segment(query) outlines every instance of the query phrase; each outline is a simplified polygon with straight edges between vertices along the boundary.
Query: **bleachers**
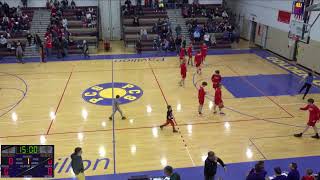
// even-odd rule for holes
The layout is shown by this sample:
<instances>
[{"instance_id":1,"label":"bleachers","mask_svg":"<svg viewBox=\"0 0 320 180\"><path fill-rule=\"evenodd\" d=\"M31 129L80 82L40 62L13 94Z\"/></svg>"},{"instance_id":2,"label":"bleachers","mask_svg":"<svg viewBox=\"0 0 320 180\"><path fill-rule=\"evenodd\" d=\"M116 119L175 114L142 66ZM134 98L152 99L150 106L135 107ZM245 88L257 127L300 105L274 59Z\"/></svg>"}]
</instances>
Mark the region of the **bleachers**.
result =
<instances>
[{"instance_id":1,"label":"bleachers","mask_svg":"<svg viewBox=\"0 0 320 180\"><path fill-rule=\"evenodd\" d=\"M227 48L231 48L231 41L229 40L225 40L223 37L223 33L214 33L216 40L216 44L208 47L210 49L216 49ZM206 24L208 23L209 18L204 16L200 13L201 14L196 14L190 15L189 13L190 17L185 17L186 21L186 24L192 24L192 22L196 21L196 24L202 26L202 27ZM223 7L220 5L201 5L202 4L199 5L200 9L205 9L209 11L210 12L213 10L217 10L218 14L221 14L223 10ZM211 21L211 22L215 24L219 24L224 21L226 20L221 17L213 17ZM193 36L191 33L191 39L194 43L193 45L194 49L199 49L202 42L197 42L193 41ZM182 15L185 16L184 11L192 6L193 5L186 5L188 6L184 6L181 10Z\"/></svg>"},{"instance_id":2,"label":"bleachers","mask_svg":"<svg viewBox=\"0 0 320 180\"><path fill-rule=\"evenodd\" d=\"M151 49L152 51L153 47L152 48L153 39L158 36L157 35L156 33L152 32L152 29L153 25L157 23L159 19L162 20L168 18L167 13L164 9L164 11L160 11L156 10L156 9L143 7L142 10L142 14L137 15L139 18L139 26L134 25L133 22L133 15L122 15L123 33L123 39L126 45L133 44L139 39L140 35L140 30L142 29L146 29L148 34L146 39L141 40L142 48L142 50L146 50Z\"/></svg>"},{"instance_id":3,"label":"bleachers","mask_svg":"<svg viewBox=\"0 0 320 180\"><path fill-rule=\"evenodd\" d=\"M85 7L78 7L75 9L67 9L63 11L63 16L64 18L65 16L68 21L68 30L71 34L70 38L74 40L75 41L81 41L85 40L89 43L87 44L97 47L98 45L98 18L99 20L98 13L98 8L95 6L87 6ZM88 8L92 8L93 10L93 18L97 19L97 25L94 27L88 27L82 20L78 20L76 15L78 10L79 9L83 10L87 10ZM68 48L72 50L72 47Z\"/></svg>"},{"instance_id":4,"label":"bleachers","mask_svg":"<svg viewBox=\"0 0 320 180\"><path fill-rule=\"evenodd\" d=\"M34 10L32 9L27 8L23 8L21 9L22 15L26 15L25 14L29 17L27 19L28 23L25 29L22 29L18 32L14 33L10 33L11 38L7 38L7 42L11 44L13 48L14 47L15 47L17 42L20 41L21 44L23 48L26 46L27 42L26 35L27 37L27 31L31 29L30 28L34 12ZM9 50L8 48L0 48L0 56L14 56L15 54L15 50L13 49ZM7 33L5 31L1 30L0 31L0 35L2 35L6 36ZM13 15L9 15L8 18L11 19ZM4 17L2 16L0 19L1 19Z\"/></svg>"},{"instance_id":5,"label":"bleachers","mask_svg":"<svg viewBox=\"0 0 320 180\"><path fill-rule=\"evenodd\" d=\"M62 15L62 19L66 18L68 21L68 30L67 30L70 34L69 39L74 43L70 44L69 42L68 50L68 54L78 54L82 53L82 51L79 47L80 44L82 44L83 40L86 40L89 46L89 49L97 51L99 42L98 36L99 22L99 16L98 7L96 6L80 6L82 7L77 7L74 9L64 9ZM93 27L92 25L89 26L84 19L84 17L82 14L80 18L77 15L79 10L80 10L86 13L89 8L93 8L93 13L91 13L92 19L95 19L96 23ZM54 47L52 51L52 52L55 53L57 52Z\"/></svg>"}]
</instances>

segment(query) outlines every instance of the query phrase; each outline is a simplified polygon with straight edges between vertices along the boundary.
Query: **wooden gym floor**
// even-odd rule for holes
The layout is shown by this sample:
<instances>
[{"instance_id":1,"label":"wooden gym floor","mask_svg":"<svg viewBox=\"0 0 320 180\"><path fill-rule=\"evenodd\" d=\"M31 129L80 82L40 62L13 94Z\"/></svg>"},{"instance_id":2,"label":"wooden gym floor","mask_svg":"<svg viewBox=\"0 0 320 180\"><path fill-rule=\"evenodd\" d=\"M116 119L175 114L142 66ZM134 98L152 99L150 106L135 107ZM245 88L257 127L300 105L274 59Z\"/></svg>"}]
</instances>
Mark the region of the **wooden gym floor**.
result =
<instances>
[{"instance_id":1,"label":"wooden gym floor","mask_svg":"<svg viewBox=\"0 0 320 180\"><path fill-rule=\"evenodd\" d=\"M305 104L300 95L267 96L245 77L254 76L289 74L289 72L254 54L237 54L211 55L207 57L207 64L201 76L194 75L195 69L189 65L185 88L178 86L180 78L178 57L155 58L132 62L105 60L76 61L16 64L0 64L0 114L0 144L55 144L56 177L60 178L73 176L68 166L70 162L68 158L75 147L81 146L84 152L83 159L90 161L91 165L86 172L87 176L94 175L118 173L158 170L169 164L176 168L201 166L208 150L212 150L227 163L245 162L249 161L317 155L320 153L320 148L305 148L313 146L319 146L319 141L306 137L298 140L291 135L301 130L307 120L307 113L297 110ZM197 112L197 91L193 83L197 85L202 81L208 81L207 91L213 94L210 79L212 73L216 68L220 70L223 77L238 77L243 81L233 85L235 90L244 84L248 85L262 94L260 97L236 97L224 87L223 95L226 116L214 115L210 98L206 99L203 116L199 116ZM82 96L84 92L94 86L113 81L126 83L135 85L143 94L140 98L120 106L128 119L123 120L116 114L114 135L112 129L112 122L108 118L111 112L111 106L96 105L85 101ZM173 106L174 112L180 133L173 134L170 126L162 131L157 127L165 121L167 103ZM319 94L312 94L308 96L319 100ZM108 168L104 169L105 161L109 160ZM98 164L93 168L98 159L103 159ZM113 147L113 134L115 138L115 147ZM118 89L115 93L121 93L122 89ZM110 90L104 96L110 96Z\"/></svg>"}]
</instances>

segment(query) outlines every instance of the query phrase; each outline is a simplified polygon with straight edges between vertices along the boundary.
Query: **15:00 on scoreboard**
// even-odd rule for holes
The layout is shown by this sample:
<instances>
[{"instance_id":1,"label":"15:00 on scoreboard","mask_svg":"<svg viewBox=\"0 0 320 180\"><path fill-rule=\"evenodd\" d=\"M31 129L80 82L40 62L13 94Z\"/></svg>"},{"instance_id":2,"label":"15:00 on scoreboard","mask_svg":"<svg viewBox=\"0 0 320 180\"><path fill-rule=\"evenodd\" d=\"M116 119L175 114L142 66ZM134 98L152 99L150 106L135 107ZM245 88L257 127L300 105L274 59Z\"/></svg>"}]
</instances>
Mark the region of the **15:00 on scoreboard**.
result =
<instances>
[{"instance_id":1,"label":"15:00 on scoreboard","mask_svg":"<svg viewBox=\"0 0 320 180\"><path fill-rule=\"evenodd\" d=\"M53 169L54 165L54 145L1 145L1 178L20 177L41 177L50 178L54 177L54 173Z\"/></svg>"}]
</instances>

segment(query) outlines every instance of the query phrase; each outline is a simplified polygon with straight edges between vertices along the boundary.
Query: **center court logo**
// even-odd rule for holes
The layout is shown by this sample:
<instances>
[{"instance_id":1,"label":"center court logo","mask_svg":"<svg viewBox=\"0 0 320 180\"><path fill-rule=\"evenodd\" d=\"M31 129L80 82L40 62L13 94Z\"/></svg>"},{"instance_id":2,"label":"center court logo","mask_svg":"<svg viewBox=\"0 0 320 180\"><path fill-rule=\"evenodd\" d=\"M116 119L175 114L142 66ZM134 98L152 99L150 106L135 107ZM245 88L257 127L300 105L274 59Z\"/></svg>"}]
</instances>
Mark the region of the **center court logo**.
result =
<instances>
[{"instance_id":1,"label":"center court logo","mask_svg":"<svg viewBox=\"0 0 320 180\"><path fill-rule=\"evenodd\" d=\"M111 83L105 83L103 84L99 84L91 87L85 90L82 95L83 99L88 102L93 104L105 106L112 106L112 88L113 84ZM143 94L143 92L141 88L133 84L120 82L115 82L114 85L114 96L119 95L120 97L119 102L120 104L124 104L132 102L140 98Z\"/></svg>"}]
</instances>

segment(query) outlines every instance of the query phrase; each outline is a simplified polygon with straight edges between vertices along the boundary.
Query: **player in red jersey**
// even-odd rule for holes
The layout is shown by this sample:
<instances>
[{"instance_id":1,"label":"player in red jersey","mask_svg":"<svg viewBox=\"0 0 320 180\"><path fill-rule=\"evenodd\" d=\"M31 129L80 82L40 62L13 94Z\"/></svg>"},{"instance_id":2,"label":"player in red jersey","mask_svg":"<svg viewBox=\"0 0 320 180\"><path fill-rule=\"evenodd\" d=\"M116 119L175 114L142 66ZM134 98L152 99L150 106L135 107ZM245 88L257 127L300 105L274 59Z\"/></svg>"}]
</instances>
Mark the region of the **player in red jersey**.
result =
<instances>
[{"instance_id":1,"label":"player in red jersey","mask_svg":"<svg viewBox=\"0 0 320 180\"><path fill-rule=\"evenodd\" d=\"M303 134L311 127L313 127L315 134L312 138L318 139L320 138L318 132L318 130L316 126L317 121L319 121L320 115L320 111L318 107L314 104L314 99L308 99L308 105L302 108L299 109L302 110L308 110L309 112L309 120L306 127L303 132L302 132L298 134L294 134L295 137L302 137Z\"/></svg>"},{"instance_id":2,"label":"player in red jersey","mask_svg":"<svg viewBox=\"0 0 320 180\"><path fill-rule=\"evenodd\" d=\"M180 86L184 86L185 82L184 84L187 72L186 58L185 60L184 58L181 62L180 67L180 71L181 77Z\"/></svg>"},{"instance_id":3,"label":"player in red jersey","mask_svg":"<svg viewBox=\"0 0 320 180\"><path fill-rule=\"evenodd\" d=\"M204 89L207 85L207 82L202 82L202 83L198 91L199 109L198 107L198 111L200 116L202 114L203 104L204 106L205 97L206 93Z\"/></svg>"},{"instance_id":4,"label":"player in red jersey","mask_svg":"<svg viewBox=\"0 0 320 180\"><path fill-rule=\"evenodd\" d=\"M216 89L221 82L222 78L220 74L220 72L221 71L217 70L216 69L215 74L212 75L211 79L213 84L213 88Z\"/></svg>"},{"instance_id":5,"label":"player in red jersey","mask_svg":"<svg viewBox=\"0 0 320 180\"><path fill-rule=\"evenodd\" d=\"M201 53L203 57L203 64L204 64L206 59L208 48L208 47L204 42L202 46L201 44Z\"/></svg>"},{"instance_id":6,"label":"player in red jersey","mask_svg":"<svg viewBox=\"0 0 320 180\"><path fill-rule=\"evenodd\" d=\"M218 84L216 88L215 89L214 104L214 114L216 114L217 113L216 108L218 106L220 114L223 115L225 114L222 111L223 106L224 108L222 97L221 84Z\"/></svg>"},{"instance_id":7,"label":"player in red jersey","mask_svg":"<svg viewBox=\"0 0 320 180\"><path fill-rule=\"evenodd\" d=\"M174 119L175 119L173 115L172 107L169 105L167 107L167 118L166 123L165 123L159 127L162 129L160 130L164 129L162 128L170 124L172 126L173 130L174 133L178 132L175 128L175 124Z\"/></svg>"},{"instance_id":8,"label":"player in red jersey","mask_svg":"<svg viewBox=\"0 0 320 180\"><path fill-rule=\"evenodd\" d=\"M185 49L186 48L182 47L181 46L179 54L180 60L183 60L185 57Z\"/></svg>"},{"instance_id":9,"label":"player in red jersey","mask_svg":"<svg viewBox=\"0 0 320 180\"><path fill-rule=\"evenodd\" d=\"M200 52L199 50L195 56L195 64L197 69L197 73L200 74L201 74L201 70L202 58L202 54Z\"/></svg>"},{"instance_id":10,"label":"player in red jersey","mask_svg":"<svg viewBox=\"0 0 320 180\"><path fill-rule=\"evenodd\" d=\"M191 42L187 50L188 58L188 66L190 63L192 67L193 66L192 53L192 44Z\"/></svg>"}]
</instances>

